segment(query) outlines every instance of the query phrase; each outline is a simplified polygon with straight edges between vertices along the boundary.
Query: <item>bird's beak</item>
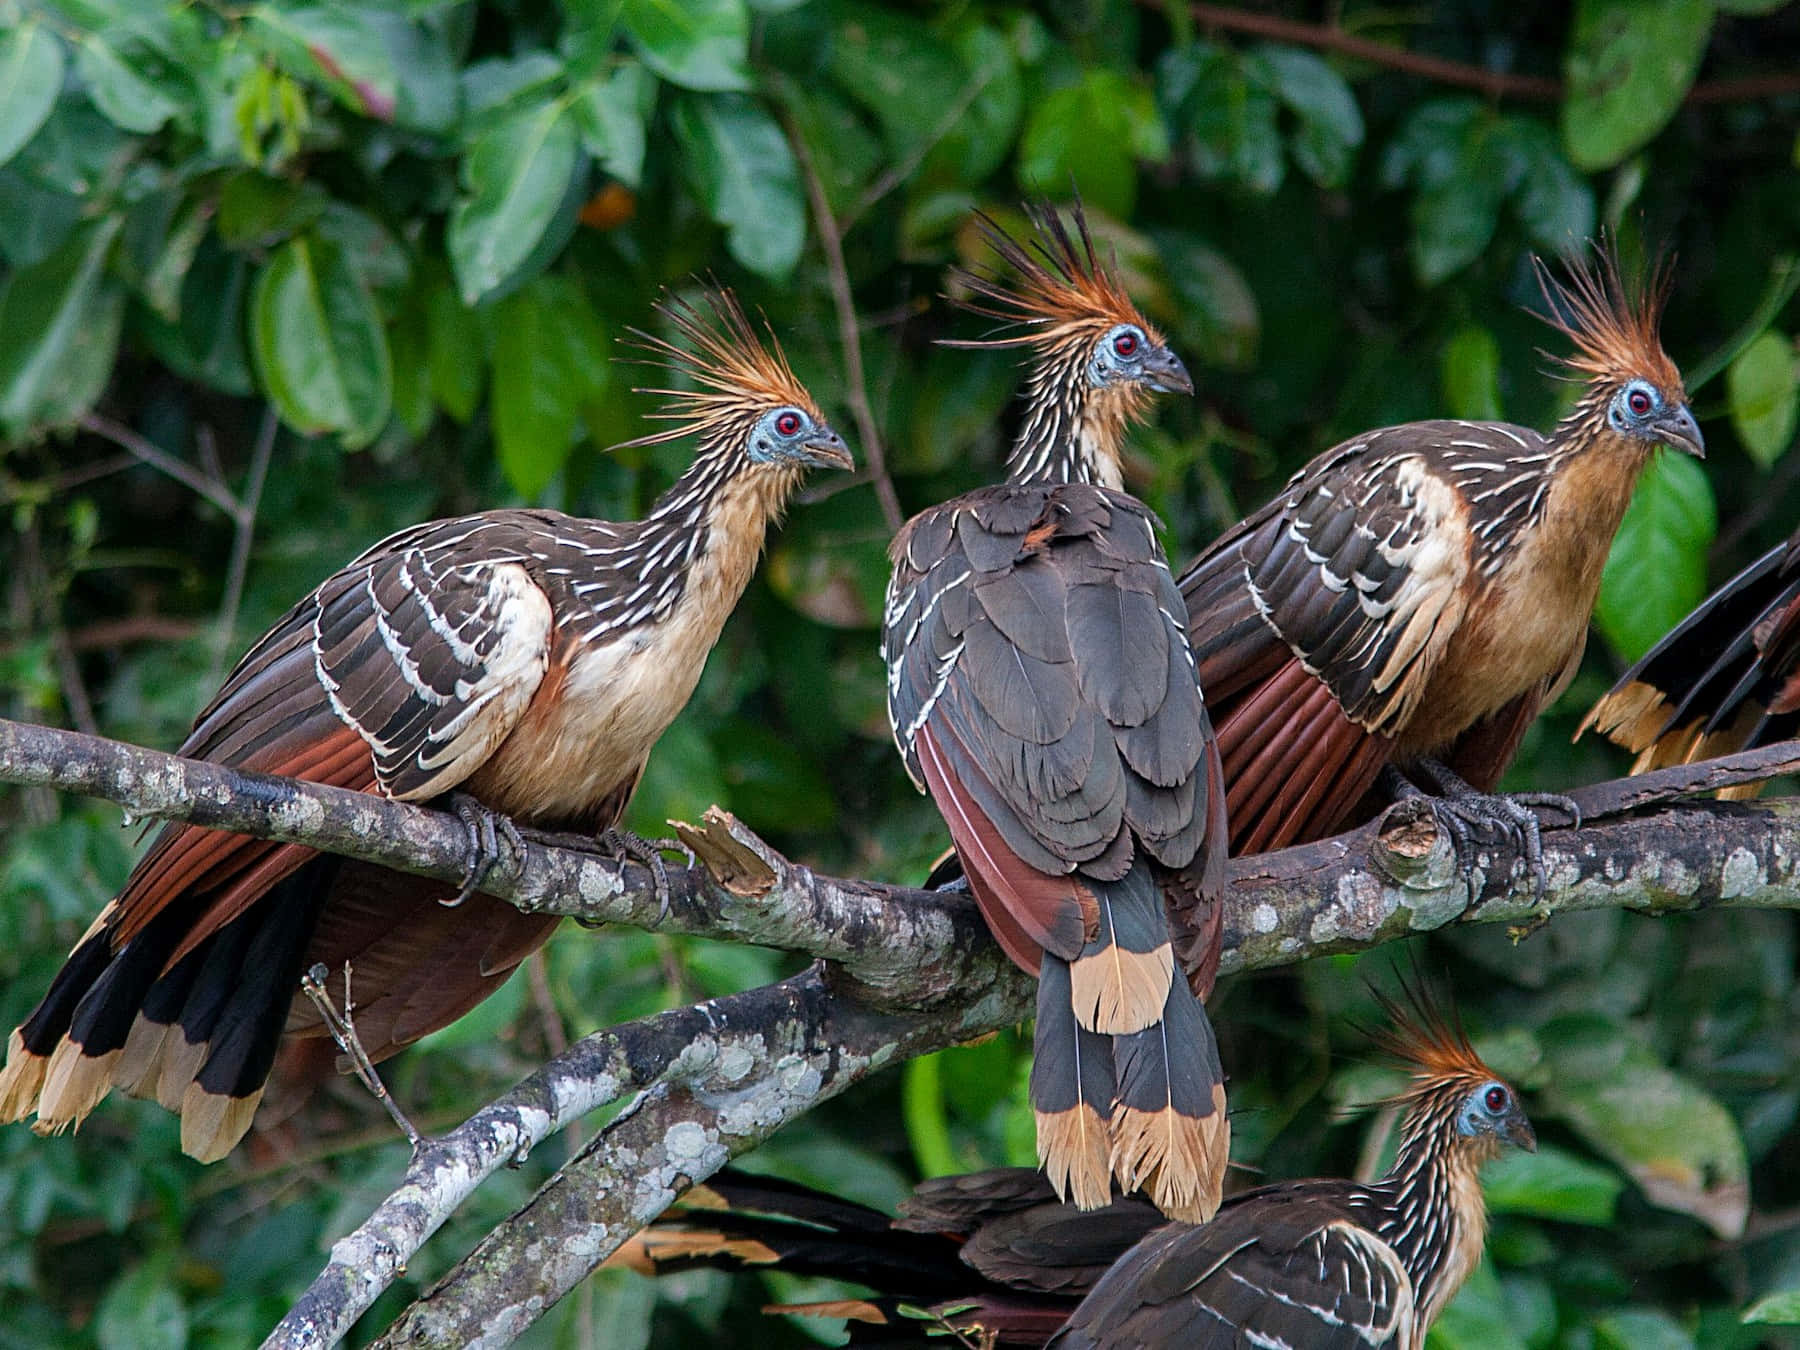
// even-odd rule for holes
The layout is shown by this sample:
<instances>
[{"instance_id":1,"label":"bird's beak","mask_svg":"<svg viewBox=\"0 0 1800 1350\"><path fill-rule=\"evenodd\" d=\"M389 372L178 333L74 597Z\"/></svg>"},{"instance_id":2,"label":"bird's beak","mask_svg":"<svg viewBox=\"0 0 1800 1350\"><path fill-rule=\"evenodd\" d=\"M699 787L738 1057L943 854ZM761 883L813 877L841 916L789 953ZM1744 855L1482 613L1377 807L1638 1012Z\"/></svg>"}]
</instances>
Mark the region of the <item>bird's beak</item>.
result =
<instances>
[{"instance_id":1,"label":"bird's beak","mask_svg":"<svg viewBox=\"0 0 1800 1350\"><path fill-rule=\"evenodd\" d=\"M833 430L824 427L819 435L804 443L803 447L809 463L814 466L847 470L855 469L855 461L844 440Z\"/></svg>"},{"instance_id":2,"label":"bird's beak","mask_svg":"<svg viewBox=\"0 0 1800 1350\"><path fill-rule=\"evenodd\" d=\"M1152 390L1161 393L1176 393L1192 395L1194 387L1191 377L1180 359L1166 347L1157 347L1146 356L1143 366L1146 382Z\"/></svg>"},{"instance_id":3,"label":"bird's beak","mask_svg":"<svg viewBox=\"0 0 1800 1350\"><path fill-rule=\"evenodd\" d=\"M1705 459L1705 448L1703 435L1689 407L1683 402L1664 412L1653 424L1656 435L1666 444L1677 450L1687 453L1699 459Z\"/></svg>"},{"instance_id":4,"label":"bird's beak","mask_svg":"<svg viewBox=\"0 0 1800 1350\"><path fill-rule=\"evenodd\" d=\"M1504 1137L1512 1144L1528 1152L1536 1153L1537 1149L1537 1139L1533 1128L1530 1123L1522 1114L1515 1113L1506 1119L1504 1126Z\"/></svg>"}]
</instances>

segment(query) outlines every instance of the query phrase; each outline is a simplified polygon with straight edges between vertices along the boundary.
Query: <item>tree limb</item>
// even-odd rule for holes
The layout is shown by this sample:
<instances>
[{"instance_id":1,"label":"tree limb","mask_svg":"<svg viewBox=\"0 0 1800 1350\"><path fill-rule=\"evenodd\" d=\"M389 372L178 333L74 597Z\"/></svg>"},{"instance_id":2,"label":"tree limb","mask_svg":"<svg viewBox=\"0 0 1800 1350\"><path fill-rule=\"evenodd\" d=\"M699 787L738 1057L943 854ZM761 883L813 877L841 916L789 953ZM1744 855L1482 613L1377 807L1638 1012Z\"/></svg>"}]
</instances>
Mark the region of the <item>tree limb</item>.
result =
<instances>
[{"instance_id":1,"label":"tree limb","mask_svg":"<svg viewBox=\"0 0 1800 1350\"><path fill-rule=\"evenodd\" d=\"M1266 13L1210 3L1192 3L1187 7L1195 22L1209 29L1246 33L1288 43L1333 52L1420 77L1442 85L1473 90L1495 100L1511 97L1540 102L1558 102L1566 93L1564 82L1554 77L1511 73L1422 53L1345 30L1337 25L1312 23ZM1800 75L1786 71L1697 83L1686 94L1684 102L1697 104L1752 101L1800 92ZM1145 8L1164 9L1165 0L1138 0Z\"/></svg>"}]
</instances>

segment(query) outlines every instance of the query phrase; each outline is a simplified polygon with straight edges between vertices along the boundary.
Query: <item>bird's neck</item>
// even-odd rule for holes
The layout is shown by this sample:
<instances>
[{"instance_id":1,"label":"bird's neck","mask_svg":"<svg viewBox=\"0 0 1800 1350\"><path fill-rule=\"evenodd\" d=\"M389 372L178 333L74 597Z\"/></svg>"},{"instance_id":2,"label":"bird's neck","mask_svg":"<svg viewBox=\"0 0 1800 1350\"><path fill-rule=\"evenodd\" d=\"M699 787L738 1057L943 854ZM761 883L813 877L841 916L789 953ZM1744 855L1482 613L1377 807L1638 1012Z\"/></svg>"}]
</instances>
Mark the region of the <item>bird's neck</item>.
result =
<instances>
[{"instance_id":1,"label":"bird's neck","mask_svg":"<svg viewBox=\"0 0 1800 1350\"><path fill-rule=\"evenodd\" d=\"M1011 482L1094 483L1117 490L1122 488L1121 453L1129 410L1119 398L1106 396L1091 385L1079 353L1044 358L1034 366L1025 386L1025 413L1007 459L1008 477Z\"/></svg>"},{"instance_id":2,"label":"bird's neck","mask_svg":"<svg viewBox=\"0 0 1800 1350\"><path fill-rule=\"evenodd\" d=\"M1481 1163L1494 1154L1493 1146L1485 1149L1455 1133L1454 1106L1421 1110L1416 1106L1407 1116L1395 1165L1380 1185L1386 1197L1377 1234L1394 1249L1411 1277L1420 1334L1456 1293L1480 1260L1486 1236L1486 1211L1478 1176Z\"/></svg>"},{"instance_id":3,"label":"bird's neck","mask_svg":"<svg viewBox=\"0 0 1800 1350\"><path fill-rule=\"evenodd\" d=\"M804 474L798 466L750 465L733 439L720 436L703 441L689 469L656 500L648 514L627 531L600 521L590 526L606 546L593 549L594 556L623 580L600 591L609 622L592 630L595 636L661 622L679 610L687 622L716 635L749 582L771 525L777 522Z\"/></svg>"},{"instance_id":4,"label":"bird's neck","mask_svg":"<svg viewBox=\"0 0 1800 1350\"><path fill-rule=\"evenodd\" d=\"M1561 556L1554 560L1567 576L1581 578L1585 587L1597 592L1600 572L1641 474L1655 450L1650 441L1616 434L1606 422L1604 402L1590 394L1551 433L1550 481L1544 496L1542 547Z\"/></svg>"}]
</instances>

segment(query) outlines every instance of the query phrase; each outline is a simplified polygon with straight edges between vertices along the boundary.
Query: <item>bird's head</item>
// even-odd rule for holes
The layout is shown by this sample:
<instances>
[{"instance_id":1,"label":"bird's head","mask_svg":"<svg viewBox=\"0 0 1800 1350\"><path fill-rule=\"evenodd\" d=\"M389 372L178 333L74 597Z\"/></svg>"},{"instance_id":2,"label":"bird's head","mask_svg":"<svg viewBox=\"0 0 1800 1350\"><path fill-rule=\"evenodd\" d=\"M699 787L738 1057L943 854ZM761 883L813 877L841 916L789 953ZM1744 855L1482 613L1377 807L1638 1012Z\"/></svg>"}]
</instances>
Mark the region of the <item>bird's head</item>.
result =
<instances>
[{"instance_id":1,"label":"bird's head","mask_svg":"<svg viewBox=\"0 0 1800 1350\"><path fill-rule=\"evenodd\" d=\"M1588 254L1565 259L1563 278L1555 277L1541 260L1534 260L1540 285L1549 310L1545 320L1573 341L1575 352L1558 360L1589 386L1576 411L1594 433L1603 430L1647 449L1660 444L1703 459L1705 442L1688 402L1681 374L1662 348L1658 327L1672 276L1666 264L1655 267L1640 285L1626 284L1614 250L1601 242Z\"/></svg>"},{"instance_id":2,"label":"bird's head","mask_svg":"<svg viewBox=\"0 0 1800 1350\"><path fill-rule=\"evenodd\" d=\"M1013 457L1065 453L1070 446L1025 443L1030 439L1079 441L1079 451L1093 461L1084 477L1117 485L1124 430L1156 393L1193 393L1193 379L1160 332L1144 317L1111 268L1100 264L1079 201L1073 207L1074 233L1057 210L1044 201L1025 206L1036 236L1024 246L986 215L976 213L977 227L1006 270L989 272L959 269L952 275L964 293L955 302L969 311L1006 321L1014 330L980 340L944 340L946 346L1018 348L1030 353L1031 372L1027 396L1032 405Z\"/></svg>"},{"instance_id":3,"label":"bird's head","mask_svg":"<svg viewBox=\"0 0 1800 1350\"><path fill-rule=\"evenodd\" d=\"M1402 979L1400 1000L1372 990L1390 1025L1370 1032L1373 1041L1409 1068L1413 1082L1397 1100L1407 1111L1404 1136L1422 1139L1429 1137L1477 1164L1493 1156L1506 1144L1536 1151L1536 1135L1514 1088L1497 1075L1475 1052L1453 1008L1439 1002L1420 978Z\"/></svg>"},{"instance_id":4,"label":"bird's head","mask_svg":"<svg viewBox=\"0 0 1800 1350\"><path fill-rule=\"evenodd\" d=\"M717 287L704 290L697 302L669 294L654 307L687 345L633 329L636 344L653 362L690 379L689 389L651 388L638 390L663 396L664 404L649 417L673 424L625 444L650 445L696 435L707 453L721 458L727 467L795 479L811 468L853 469L855 463L847 446L793 372L772 332L758 333L731 292Z\"/></svg>"}]
</instances>

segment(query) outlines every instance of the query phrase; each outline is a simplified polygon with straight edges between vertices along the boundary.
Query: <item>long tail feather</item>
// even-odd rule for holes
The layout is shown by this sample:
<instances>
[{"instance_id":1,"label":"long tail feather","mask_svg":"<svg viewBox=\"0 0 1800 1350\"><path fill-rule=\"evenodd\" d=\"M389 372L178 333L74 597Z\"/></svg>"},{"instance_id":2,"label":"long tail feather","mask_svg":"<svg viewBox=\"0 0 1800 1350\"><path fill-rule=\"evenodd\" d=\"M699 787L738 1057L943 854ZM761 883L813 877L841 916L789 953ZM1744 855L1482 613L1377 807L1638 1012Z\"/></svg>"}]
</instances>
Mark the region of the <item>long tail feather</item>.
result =
<instances>
[{"instance_id":1,"label":"long tail feather","mask_svg":"<svg viewBox=\"0 0 1800 1350\"><path fill-rule=\"evenodd\" d=\"M1144 1189L1163 1213L1189 1223L1209 1220L1220 1205L1223 1174L1229 1158L1230 1128L1226 1114L1223 1075L1214 1034L1203 1009L1184 980L1172 980L1159 1024L1113 1041L1118 1100L1111 1121L1111 1169L1124 1190Z\"/></svg>"},{"instance_id":2,"label":"long tail feather","mask_svg":"<svg viewBox=\"0 0 1800 1350\"><path fill-rule=\"evenodd\" d=\"M1073 1004L1069 964L1046 951L1040 964L1037 1020L1029 1090L1036 1117L1038 1154L1058 1195L1086 1210L1106 1205L1111 1198L1109 1120L1113 1095L1114 1075L1111 1040L1079 1025Z\"/></svg>"}]
</instances>

